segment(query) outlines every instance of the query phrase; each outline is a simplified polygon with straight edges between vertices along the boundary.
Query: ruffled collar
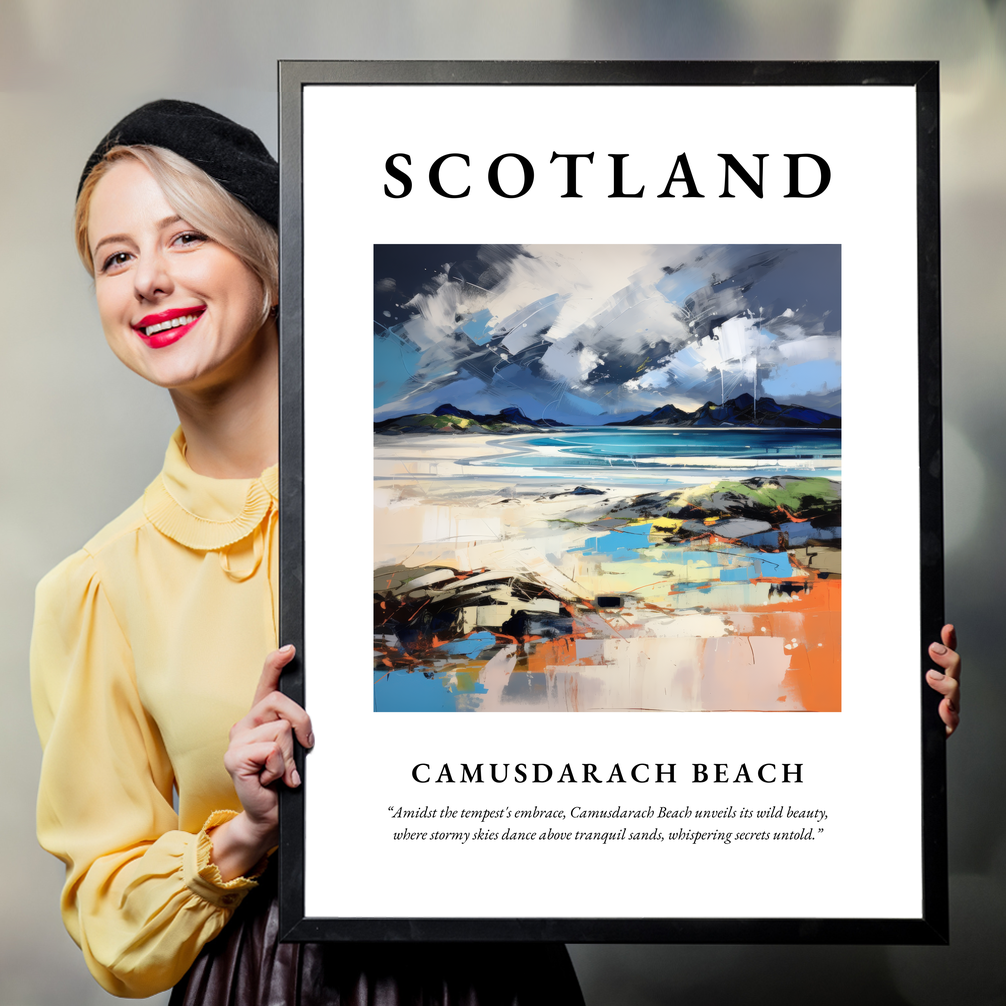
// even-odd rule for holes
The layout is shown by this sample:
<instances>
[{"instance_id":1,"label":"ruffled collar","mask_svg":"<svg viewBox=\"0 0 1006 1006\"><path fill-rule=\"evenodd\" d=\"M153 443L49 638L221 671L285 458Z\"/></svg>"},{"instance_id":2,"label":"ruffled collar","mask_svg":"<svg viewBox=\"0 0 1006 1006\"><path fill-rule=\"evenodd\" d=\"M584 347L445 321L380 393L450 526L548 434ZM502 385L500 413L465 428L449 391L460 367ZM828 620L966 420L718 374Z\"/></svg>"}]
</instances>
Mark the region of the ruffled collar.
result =
<instances>
[{"instance_id":1,"label":"ruffled collar","mask_svg":"<svg viewBox=\"0 0 1006 1006\"><path fill-rule=\"evenodd\" d=\"M144 492L143 505L145 515L159 531L186 547L201 551L212 551L226 548L248 536L259 526L271 507L275 509L278 502L278 465L267 468L258 479L217 479L197 474L187 464L184 454L184 438L180 426L171 437L162 471Z\"/></svg>"}]
</instances>

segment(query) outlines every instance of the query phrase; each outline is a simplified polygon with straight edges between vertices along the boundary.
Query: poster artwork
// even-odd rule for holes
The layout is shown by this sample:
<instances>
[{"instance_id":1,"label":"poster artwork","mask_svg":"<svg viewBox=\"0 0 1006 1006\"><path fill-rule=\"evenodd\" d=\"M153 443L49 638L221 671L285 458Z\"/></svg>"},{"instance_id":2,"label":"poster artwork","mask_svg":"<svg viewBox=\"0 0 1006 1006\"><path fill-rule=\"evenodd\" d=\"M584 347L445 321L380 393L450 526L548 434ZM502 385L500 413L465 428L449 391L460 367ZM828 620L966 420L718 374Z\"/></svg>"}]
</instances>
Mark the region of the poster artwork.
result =
<instances>
[{"instance_id":1,"label":"poster artwork","mask_svg":"<svg viewBox=\"0 0 1006 1006\"><path fill-rule=\"evenodd\" d=\"M675 710L837 711L841 709L841 247L835 244L678 246L592 245L527 246L384 244L374 246L374 432L375 436L374 711L512 711Z\"/></svg>"}]
</instances>

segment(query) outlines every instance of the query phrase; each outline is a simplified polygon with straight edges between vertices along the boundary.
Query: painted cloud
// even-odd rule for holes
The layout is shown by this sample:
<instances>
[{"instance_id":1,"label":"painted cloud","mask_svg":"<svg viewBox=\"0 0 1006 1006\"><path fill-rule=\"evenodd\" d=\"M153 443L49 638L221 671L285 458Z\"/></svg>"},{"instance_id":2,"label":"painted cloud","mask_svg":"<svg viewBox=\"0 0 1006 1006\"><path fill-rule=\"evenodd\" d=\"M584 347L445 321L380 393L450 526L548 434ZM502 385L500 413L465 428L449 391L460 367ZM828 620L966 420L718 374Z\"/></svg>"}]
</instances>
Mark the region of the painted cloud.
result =
<instances>
[{"instance_id":1,"label":"painted cloud","mask_svg":"<svg viewBox=\"0 0 1006 1006\"><path fill-rule=\"evenodd\" d=\"M425 411L445 403L484 412L490 404L518 407L529 416L582 425L632 417L669 403L689 411L709 401L722 402L744 392L841 414L840 315L840 247L835 245L753 246L398 246L375 246L376 420Z\"/></svg>"}]
</instances>

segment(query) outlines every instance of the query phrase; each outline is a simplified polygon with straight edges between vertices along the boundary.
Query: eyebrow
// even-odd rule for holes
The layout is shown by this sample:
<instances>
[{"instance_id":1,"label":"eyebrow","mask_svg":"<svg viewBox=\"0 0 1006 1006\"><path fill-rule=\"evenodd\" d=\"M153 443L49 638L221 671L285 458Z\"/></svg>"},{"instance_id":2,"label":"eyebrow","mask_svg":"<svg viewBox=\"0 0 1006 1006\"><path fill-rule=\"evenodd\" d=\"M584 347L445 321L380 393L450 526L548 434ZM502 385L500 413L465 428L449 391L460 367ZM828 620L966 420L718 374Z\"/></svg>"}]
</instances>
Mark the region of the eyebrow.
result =
<instances>
[{"instance_id":1,"label":"eyebrow","mask_svg":"<svg viewBox=\"0 0 1006 1006\"><path fill-rule=\"evenodd\" d=\"M92 257L96 257L98 250L105 244L119 242L131 242L132 238L126 234L113 234L102 238L94 247L92 251ZM175 214L158 221L155 225L156 229L160 230L179 222L183 219L180 215Z\"/></svg>"}]
</instances>

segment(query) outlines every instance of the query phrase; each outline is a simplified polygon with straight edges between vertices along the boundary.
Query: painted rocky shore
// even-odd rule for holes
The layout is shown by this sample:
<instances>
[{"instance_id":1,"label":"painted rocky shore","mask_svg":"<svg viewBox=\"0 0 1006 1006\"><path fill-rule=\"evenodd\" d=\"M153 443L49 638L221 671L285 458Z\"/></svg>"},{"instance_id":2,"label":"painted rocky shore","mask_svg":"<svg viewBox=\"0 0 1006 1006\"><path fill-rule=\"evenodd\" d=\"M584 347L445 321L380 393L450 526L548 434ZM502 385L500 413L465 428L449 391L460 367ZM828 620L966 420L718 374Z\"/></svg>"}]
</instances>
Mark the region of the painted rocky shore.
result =
<instances>
[{"instance_id":1,"label":"painted rocky shore","mask_svg":"<svg viewBox=\"0 0 1006 1006\"><path fill-rule=\"evenodd\" d=\"M767 708L765 702L792 703L798 691L807 709L808 680L820 669L826 636L837 653L841 534L840 482L821 477L784 477L718 481L685 489L625 496L591 484L545 494L488 498L479 505L486 510L520 512L526 547L508 551L508 567L430 561L384 565L375 570L375 672L449 678L463 708L466 688L473 708L486 708L487 694L501 708L537 703L543 707L591 708L589 673L603 691L604 666L634 661L675 661L684 684L678 697L666 704L631 690L606 708L691 707L716 708L715 665L718 658L735 675L738 652L751 663L772 664L768 643L778 643L776 661L786 659L782 682L768 700L754 685L746 708ZM564 563L536 543L562 539ZM806 638L814 652L787 652L788 638ZM564 693L556 679L576 670L576 690ZM692 658L705 669L698 679L689 678ZM801 633L786 626L799 618Z\"/></svg>"}]
</instances>

